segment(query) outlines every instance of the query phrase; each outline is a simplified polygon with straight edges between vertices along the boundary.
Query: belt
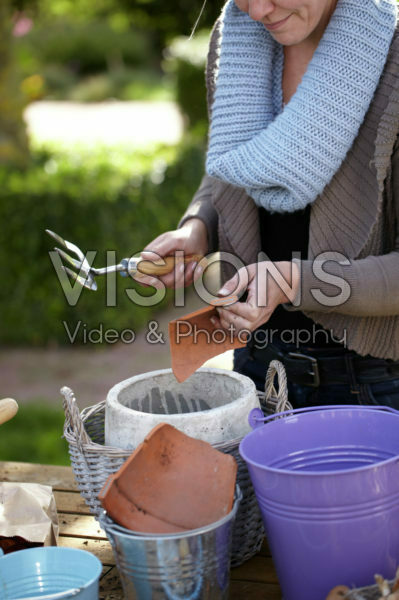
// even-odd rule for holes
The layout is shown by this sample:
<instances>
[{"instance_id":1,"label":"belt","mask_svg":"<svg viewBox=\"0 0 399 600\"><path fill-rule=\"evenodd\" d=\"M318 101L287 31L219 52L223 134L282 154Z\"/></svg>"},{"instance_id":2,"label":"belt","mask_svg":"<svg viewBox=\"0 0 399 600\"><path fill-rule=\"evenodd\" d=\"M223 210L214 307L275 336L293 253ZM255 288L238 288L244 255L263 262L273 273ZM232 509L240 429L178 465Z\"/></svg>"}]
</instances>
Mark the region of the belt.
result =
<instances>
[{"instance_id":1,"label":"belt","mask_svg":"<svg viewBox=\"0 0 399 600\"><path fill-rule=\"evenodd\" d=\"M347 385L374 383L399 378L399 361L358 356L355 352L344 349L306 348L295 349L291 351L269 344L264 348L260 349L255 346L248 346L251 358L268 365L271 360L279 360L284 365L288 380L297 384L314 387L329 384L349 384Z\"/></svg>"}]
</instances>

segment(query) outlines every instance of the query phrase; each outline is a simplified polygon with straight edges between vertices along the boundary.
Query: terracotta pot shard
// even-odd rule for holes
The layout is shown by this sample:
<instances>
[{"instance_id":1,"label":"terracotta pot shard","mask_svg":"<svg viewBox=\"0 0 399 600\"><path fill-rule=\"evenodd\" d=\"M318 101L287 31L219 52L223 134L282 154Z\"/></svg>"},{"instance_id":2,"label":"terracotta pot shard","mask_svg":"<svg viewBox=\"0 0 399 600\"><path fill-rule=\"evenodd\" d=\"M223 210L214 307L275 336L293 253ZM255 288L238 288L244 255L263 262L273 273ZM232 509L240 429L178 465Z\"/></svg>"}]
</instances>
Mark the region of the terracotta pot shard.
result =
<instances>
[{"instance_id":1,"label":"terracotta pot shard","mask_svg":"<svg viewBox=\"0 0 399 600\"><path fill-rule=\"evenodd\" d=\"M116 473L108 478L99 495L99 499L111 518L124 527L136 531L150 533L172 533L199 528L217 521L225 516L231 511L233 504L237 470L237 464L234 458L215 449L206 442L189 437L172 426L164 423L156 426Z\"/></svg>"},{"instance_id":2,"label":"terracotta pot shard","mask_svg":"<svg viewBox=\"0 0 399 600\"><path fill-rule=\"evenodd\" d=\"M246 342L240 340L226 330L224 338L222 330L215 335L215 329L211 321L211 317L217 316L216 306L220 306L232 304L238 300L237 295L215 299L209 306L169 322L169 339L172 369L177 381L183 382L209 359L228 350L245 346Z\"/></svg>"}]
</instances>

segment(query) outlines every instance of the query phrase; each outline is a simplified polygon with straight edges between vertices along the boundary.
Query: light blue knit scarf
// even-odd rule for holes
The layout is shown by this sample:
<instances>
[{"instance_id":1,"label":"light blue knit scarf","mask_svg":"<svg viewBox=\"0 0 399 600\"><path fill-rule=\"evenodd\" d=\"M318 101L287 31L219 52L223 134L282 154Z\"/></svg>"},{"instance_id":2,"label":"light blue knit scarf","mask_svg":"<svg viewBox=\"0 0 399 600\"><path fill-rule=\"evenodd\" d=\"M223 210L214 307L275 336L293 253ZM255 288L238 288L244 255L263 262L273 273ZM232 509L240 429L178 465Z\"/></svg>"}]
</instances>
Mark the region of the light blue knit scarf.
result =
<instances>
[{"instance_id":1,"label":"light blue knit scarf","mask_svg":"<svg viewBox=\"0 0 399 600\"><path fill-rule=\"evenodd\" d=\"M340 0L297 90L283 111L281 85L283 65L283 49L263 26L238 9L233 0L229 0L225 6L222 15L223 24L220 60L213 106L206 168L209 175L245 189L258 205L275 212L291 212L303 208L315 200L337 171L354 141L370 104L381 76L395 29L397 17L396 0Z\"/></svg>"}]
</instances>

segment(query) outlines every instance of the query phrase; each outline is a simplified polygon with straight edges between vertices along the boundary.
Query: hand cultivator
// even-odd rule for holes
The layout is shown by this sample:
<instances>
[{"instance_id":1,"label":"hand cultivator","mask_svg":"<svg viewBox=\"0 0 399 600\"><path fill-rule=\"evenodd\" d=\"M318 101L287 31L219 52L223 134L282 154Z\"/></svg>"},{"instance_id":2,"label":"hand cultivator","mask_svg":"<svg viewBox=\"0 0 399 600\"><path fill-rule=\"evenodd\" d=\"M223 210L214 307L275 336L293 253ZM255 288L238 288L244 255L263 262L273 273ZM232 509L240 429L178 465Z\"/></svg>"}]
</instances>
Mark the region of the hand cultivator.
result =
<instances>
[{"instance_id":1,"label":"hand cultivator","mask_svg":"<svg viewBox=\"0 0 399 600\"><path fill-rule=\"evenodd\" d=\"M74 280L81 285L94 291L98 289L95 279L96 276L117 272L124 276L128 275L133 276L138 273L151 276L161 276L173 271L175 265L184 262L184 263L204 261L204 257L197 255L167 256L158 260L154 261L145 260L140 256L122 259L120 263L116 265L111 265L101 268L95 268L90 265L84 253L74 244L65 240L51 230L46 229L46 231L62 248L55 247L55 250L67 266L61 265L65 272Z\"/></svg>"}]
</instances>

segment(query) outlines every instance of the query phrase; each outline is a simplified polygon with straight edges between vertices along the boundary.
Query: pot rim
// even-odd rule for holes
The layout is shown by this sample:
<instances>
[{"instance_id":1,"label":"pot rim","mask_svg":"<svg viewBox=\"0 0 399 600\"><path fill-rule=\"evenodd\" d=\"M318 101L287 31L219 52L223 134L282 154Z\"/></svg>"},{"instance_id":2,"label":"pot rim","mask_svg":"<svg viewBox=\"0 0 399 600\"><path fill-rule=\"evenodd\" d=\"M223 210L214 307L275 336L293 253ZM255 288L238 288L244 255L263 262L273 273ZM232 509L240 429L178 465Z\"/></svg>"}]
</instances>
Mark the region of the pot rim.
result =
<instances>
[{"instance_id":1,"label":"pot rim","mask_svg":"<svg viewBox=\"0 0 399 600\"><path fill-rule=\"evenodd\" d=\"M171 368L152 371L140 374L124 380L114 385L108 392L106 399L106 406L112 405L120 407L120 409L130 415L134 414L139 415L147 415L156 419L166 417L169 419L184 420L198 418L208 415L214 418L218 412L222 412L227 407L239 407L246 404L248 397L254 399L253 405L259 406L259 401L254 382L246 376L230 370L207 367L201 367L190 377L194 377L198 374L203 374L210 373L225 376L236 381L237 383L242 385L242 391L238 396L225 404L212 408L199 411L184 413L153 413L144 411L140 411L126 406L119 401L118 395L132 384L144 380L150 376L154 378L166 375L174 374Z\"/></svg>"},{"instance_id":2,"label":"pot rim","mask_svg":"<svg viewBox=\"0 0 399 600\"><path fill-rule=\"evenodd\" d=\"M181 531L182 532L164 534L160 533L142 533L130 530L116 523L107 513L103 508L99 516L100 523L104 529L123 536L137 539L142 541L162 539L162 541L173 540L184 538L188 538L204 534L217 529L222 526L227 522L235 518L238 508L243 496L240 487L236 483L234 503L230 512L219 520L210 524L196 529Z\"/></svg>"}]
</instances>

